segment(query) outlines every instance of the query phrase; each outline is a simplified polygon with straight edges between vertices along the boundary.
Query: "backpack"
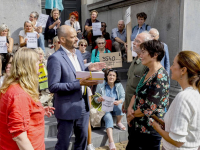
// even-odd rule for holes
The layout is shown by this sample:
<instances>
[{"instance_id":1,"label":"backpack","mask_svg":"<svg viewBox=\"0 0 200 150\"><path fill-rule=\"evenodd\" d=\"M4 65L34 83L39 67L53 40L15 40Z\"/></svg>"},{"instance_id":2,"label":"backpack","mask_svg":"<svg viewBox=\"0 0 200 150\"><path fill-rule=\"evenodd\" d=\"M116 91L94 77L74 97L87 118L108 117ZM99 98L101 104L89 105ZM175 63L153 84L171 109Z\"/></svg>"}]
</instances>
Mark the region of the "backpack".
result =
<instances>
[{"instance_id":1,"label":"backpack","mask_svg":"<svg viewBox=\"0 0 200 150\"><path fill-rule=\"evenodd\" d=\"M97 56L98 50L99 49L95 49L95 58ZM105 49L106 53L108 53L108 49Z\"/></svg>"},{"instance_id":2,"label":"backpack","mask_svg":"<svg viewBox=\"0 0 200 150\"><path fill-rule=\"evenodd\" d=\"M145 28L146 31L149 25L147 24ZM137 26L134 26L132 30L132 34L134 30L134 28Z\"/></svg>"}]
</instances>

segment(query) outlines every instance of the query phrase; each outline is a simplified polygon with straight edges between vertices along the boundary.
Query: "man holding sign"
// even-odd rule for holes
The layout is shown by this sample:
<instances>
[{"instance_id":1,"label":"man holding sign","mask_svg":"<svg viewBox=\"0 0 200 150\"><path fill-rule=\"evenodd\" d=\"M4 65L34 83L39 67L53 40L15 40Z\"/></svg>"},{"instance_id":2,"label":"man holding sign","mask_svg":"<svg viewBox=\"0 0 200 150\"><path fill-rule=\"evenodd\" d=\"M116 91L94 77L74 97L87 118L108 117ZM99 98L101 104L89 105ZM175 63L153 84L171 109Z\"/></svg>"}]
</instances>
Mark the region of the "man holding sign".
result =
<instances>
[{"instance_id":1,"label":"man holding sign","mask_svg":"<svg viewBox=\"0 0 200 150\"><path fill-rule=\"evenodd\" d=\"M98 84L96 91L96 93L98 93L103 96L98 98L97 99L96 97L95 102L98 103L102 102L102 110L104 110L106 112L103 118L103 119L105 122L106 130L109 140L109 147L111 150L116 149L113 138L113 133L112 135L113 129L113 117L111 116L115 116L117 117L117 121L116 123L118 128L121 130L125 131L126 129L126 128L121 122L121 120L124 114L122 112L122 106L125 96L124 88L123 87L119 80L117 71L115 70L110 69L105 77L105 79L104 83L100 84Z\"/></svg>"}]
</instances>

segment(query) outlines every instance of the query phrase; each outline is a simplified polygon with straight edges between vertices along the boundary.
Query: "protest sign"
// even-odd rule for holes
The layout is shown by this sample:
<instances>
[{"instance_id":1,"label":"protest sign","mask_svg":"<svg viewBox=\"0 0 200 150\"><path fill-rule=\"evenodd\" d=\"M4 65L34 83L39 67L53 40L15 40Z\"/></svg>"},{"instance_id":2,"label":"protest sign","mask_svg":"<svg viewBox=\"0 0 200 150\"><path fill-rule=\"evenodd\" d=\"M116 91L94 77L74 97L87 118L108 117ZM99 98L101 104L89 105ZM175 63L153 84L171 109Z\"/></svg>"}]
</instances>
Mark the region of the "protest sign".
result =
<instances>
[{"instance_id":1,"label":"protest sign","mask_svg":"<svg viewBox=\"0 0 200 150\"><path fill-rule=\"evenodd\" d=\"M7 36L0 36L0 53L7 53L7 45L6 42L7 44L6 37Z\"/></svg>"},{"instance_id":2,"label":"protest sign","mask_svg":"<svg viewBox=\"0 0 200 150\"><path fill-rule=\"evenodd\" d=\"M92 23L93 36L95 36L102 35L102 31L100 30L101 28L101 22L95 22L97 23Z\"/></svg>"},{"instance_id":3,"label":"protest sign","mask_svg":"<svg viewBox=\"0 0 200 150\"><path fill-rule=\"evenodd\" d=\"M127 62L131 62L132 61L132 57L131 44L131 39L130 38L132 33L131 20L131 7L129 7L125 12L124 18L126 26L126 33L128 38L127 39Z\"/></svg>"},{"instance_id":4,"label":"protest sign","mask_svg":"<svg viewBox=\"0 0 200 150\"><path fill-rule=\"evenodd\" d=\"M126 26L130 21L131 23L131 7L129 7L125 12L124 21Z\"/></svg>"},{"instance_id":5,"label":"protest sign","mask_svg":"<svg viewBox=\"0 0 200 150\"><path fill-rule=\"evenodd\" d=\"M48 87L48 76L46 68L44 64L39 64L39 74L40 72L39 78L39 82L40 90L47 89Z\"/></svg>"},{"instance_id":6,"label":"protest sign","mask_svg":"<svg viewBox=\"0 0 200 150\"><path fill-rule=\"evenodd\" d=\"M114 97L112 98L113 97L102 96L102 98L106 101L102 101L102 109L101 110L105 112L108 112L113 111L114 106L113 102L114 104L115 98Z\"/></svg>"},{"instance_id":7,"label":"protest sign","mask_svg":"<svg viewBox=\"0 0 200 150\"><path fill-rule=\"evenodd\" d=\"M38 20L37 19L38 26L46 27L46 23L49 17L49 15L41 14L40 13Z\"/></svg>"},{"instance_id":8,"label":"protest sign","mask_svg":"<svg viewBox=\"0 0 200 150\"><path fill-rule=\"evenodd\" d=\"M28 38L27 43L27 48L37 48L38 47L37 42L37 33L27 33L27 40Z\"/></svg>"},{"instance_id":9,"label":"protest sign","mask_svg":"<svg viewBox=\"0 0 200 150\"><path fill-rule=\"evenodd\" d=\"M114 68L122 67L122 63L121 52L113 52L111 53L100 53L99 58L100 56L100 62L105 62L107 66L111 66L109 67Z\"/></svg>"}]
</instances>

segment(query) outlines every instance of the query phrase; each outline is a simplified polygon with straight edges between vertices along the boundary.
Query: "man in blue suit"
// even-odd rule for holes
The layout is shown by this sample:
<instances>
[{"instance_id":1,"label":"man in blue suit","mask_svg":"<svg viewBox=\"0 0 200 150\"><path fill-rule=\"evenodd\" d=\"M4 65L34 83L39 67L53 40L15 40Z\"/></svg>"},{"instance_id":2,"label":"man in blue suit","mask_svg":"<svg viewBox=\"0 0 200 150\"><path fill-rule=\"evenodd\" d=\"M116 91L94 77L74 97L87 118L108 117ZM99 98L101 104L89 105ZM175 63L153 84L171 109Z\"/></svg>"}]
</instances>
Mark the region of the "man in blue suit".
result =
<instances>
[{"instance_id":1,"label":"man in blue suit","mask_svg":"<svg viewBox=\"0 0 200 150\"><path fill-rule=\"evenodd\" d=\"M54 150L68 150L70 139L73 133L74 128L75 139L74 148L76 150L86 150L87 144L88 129L89 115L89 104L86 90L85 86L95 85L98 83L95 81L87 80L89 77L78 80L76 78L76 71L80 71L89 70L91 71L96 70L100 70L105 67L105 63L95 63L91 64L88 68L85 68L82 56L79 50L76 50L78 38L77 40L77 34L74 28L66 25L62 25L58 30L58 37L61 44L61 48L49 57L47 66L48 74L48 83L50 92L55 93L55 99L54 103L55 109L55 115L57 119L58 125L57 124L58 134L57 136L58 140Z\"/></svg>"}]
</instances>

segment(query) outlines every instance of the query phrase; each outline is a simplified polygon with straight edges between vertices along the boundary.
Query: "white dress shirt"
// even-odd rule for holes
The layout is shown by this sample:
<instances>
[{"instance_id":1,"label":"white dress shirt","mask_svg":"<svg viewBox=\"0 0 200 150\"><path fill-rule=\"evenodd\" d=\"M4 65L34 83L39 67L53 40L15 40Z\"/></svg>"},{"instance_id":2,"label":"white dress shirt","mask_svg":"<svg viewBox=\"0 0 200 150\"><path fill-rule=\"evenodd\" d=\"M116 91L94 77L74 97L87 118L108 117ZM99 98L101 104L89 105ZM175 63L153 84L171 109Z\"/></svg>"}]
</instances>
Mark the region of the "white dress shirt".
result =
<instances>
[{"instance_id":1,"label":"white dress shirt","mask_svg":"<svg viewBox=\"0 0 200 150\"><path fill-rule=\"evenodd\" d=\"M200 93L192 87L188 87L181 92L177 94L177 95L171 104L169 109L165 115L164 119L165 125L165 131L169 132L169 135L172 140L179 142L183 142L184 144L179 148L169 143L164 139L162 139L163 143L163 147L167 150L197 150L200 144Z\"/></svg>"},{"instance_id":2,"label":"white dress shirt","mask_svg":"<svg viewBox=\"0 0 200 150\"><path fill-rule=\"evenodd\" d=\"M76 49L75 48L73 53L68 50L61 45L62 48L66 53L70 60L73 65L73 67L74 67L76 71L82 71L78 60L77 57L76 53ZM80 86L82 87L82 95L84 91L84 86Z\"/></svg>"}]
</instances>

